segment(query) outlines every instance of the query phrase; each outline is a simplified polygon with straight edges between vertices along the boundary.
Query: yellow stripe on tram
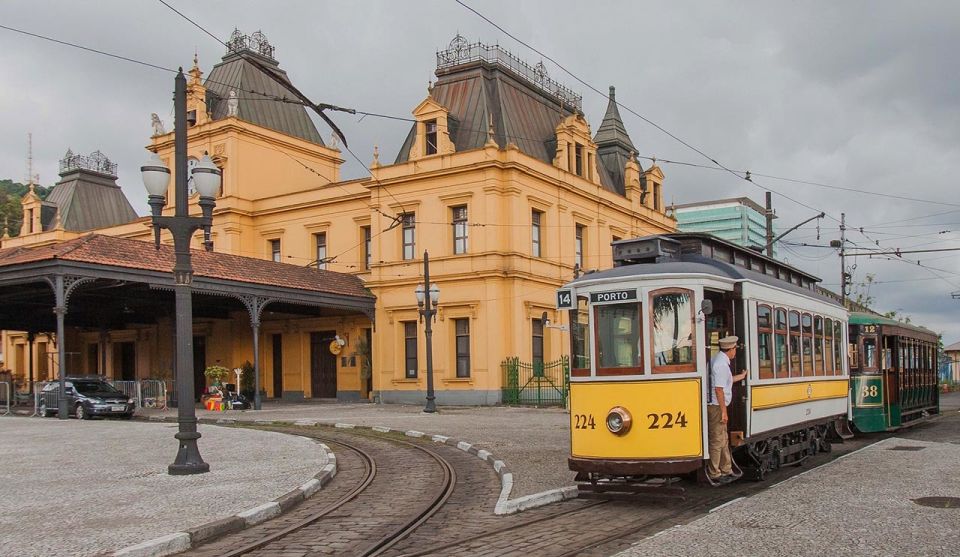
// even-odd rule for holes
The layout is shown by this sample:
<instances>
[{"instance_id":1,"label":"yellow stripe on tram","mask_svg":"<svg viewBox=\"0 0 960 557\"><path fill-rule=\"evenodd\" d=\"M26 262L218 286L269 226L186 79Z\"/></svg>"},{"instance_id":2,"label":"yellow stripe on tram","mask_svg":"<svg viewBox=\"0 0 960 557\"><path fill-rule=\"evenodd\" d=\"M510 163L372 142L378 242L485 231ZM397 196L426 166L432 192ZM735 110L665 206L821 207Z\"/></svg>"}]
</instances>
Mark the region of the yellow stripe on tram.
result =
<instances>
[{"instance_id":1,"label":"yellow stripe on tram","mask_svg":"<svg viewBox=\"0 0 960 557\"><path fill-rule=\"evenodd\" d=\"M848 380L818 380L772 385L754 386L751 390L752 409L756 410L779 407L802 403L807 401L840 398L848 397Z\"/></svg>"}]
</instances>

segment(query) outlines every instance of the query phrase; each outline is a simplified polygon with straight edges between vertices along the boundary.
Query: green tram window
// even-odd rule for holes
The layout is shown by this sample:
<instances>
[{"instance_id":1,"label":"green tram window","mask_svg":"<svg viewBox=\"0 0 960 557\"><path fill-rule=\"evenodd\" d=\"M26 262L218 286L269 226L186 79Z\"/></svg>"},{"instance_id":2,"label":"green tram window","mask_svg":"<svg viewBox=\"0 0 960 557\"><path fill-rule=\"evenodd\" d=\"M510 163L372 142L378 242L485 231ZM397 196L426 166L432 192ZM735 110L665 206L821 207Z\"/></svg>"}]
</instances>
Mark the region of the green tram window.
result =
<instances>
[{"instance_id":1,"label":"green tram window","mask_svg":"<svg viewBox=\"0 0 960 557\"><path fill-rule=\"evenodd\" d=\"M577 308L570 311L572 357L571 368L571 376L590 376L591 361L588 315L588 298L580 296L577 300Z\"/></svg>"},{"instance_id":2,"label":"green tram window","mask_svg":"<svg viewBox=\"0 0 960 557\"><path fill-rule=\"evenodd\" d=\"M652 373L674 373L696 371L695 313L693 303L693 291L680 289L665 289L652 292L650 296L652 343Z\"/></svg>"},{"instance_id":3,"label":"green tram window","mask_svg":"<svg viewBox=\"0 0 960 557\"><path fill-rule=\"evenodd\" d=\"M877 367L877 342L876 337L863 337L863 367L864 371L875 371Z\"/></svg>"},{"instance_id":4,"label":"green tram window","mask_svg":"<svg viewBox=\"0 0 960 557\"><path fill-rule=\"evenodd\" d=\"M631 303L596 306L595 311L597 355L598 361L597 375L623 375L642 374L640 305L635 302Z\"/></svg>"}]
</instances>

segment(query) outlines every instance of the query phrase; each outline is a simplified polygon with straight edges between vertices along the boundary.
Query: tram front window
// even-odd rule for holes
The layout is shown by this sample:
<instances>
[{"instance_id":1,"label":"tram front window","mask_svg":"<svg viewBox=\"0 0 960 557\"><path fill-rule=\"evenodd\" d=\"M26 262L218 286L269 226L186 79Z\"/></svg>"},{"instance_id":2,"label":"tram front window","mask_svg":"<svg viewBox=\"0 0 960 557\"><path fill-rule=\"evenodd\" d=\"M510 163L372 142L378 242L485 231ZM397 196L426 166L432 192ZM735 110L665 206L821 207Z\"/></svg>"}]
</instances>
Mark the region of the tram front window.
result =
<instances>
[{"instance_id":1,"label":"tram front window","mask_svg":"<svg viewBox=\"0 0 960 557\"><path fill-rule=\"evenodd\" d=\"M653 371L663 373L689 371L695 371L694 315L691 292L685 291L673 291L662 293L654 293L651 297L653 312L652 336L653 346Z\"/></svg>"},{"instance_id":2,"label":"tram front window","mask_svg":"<svg viewBox=\"0 0 960 557\"><path fill-rule=\"evenodd\" d=\"M572 364L572 374L576 376L590 375L590 341L588 335L588 301L586 297L578 297L578 304L577 309L571 312L572 352L573 359Z\"/></svg>"},{"instance_id":3,"label":"tram front window","mask_svg":"<svg viewBox=\"0 0 960 557\"><path fill-rule=\"evenodd\" d=\"M640 368L640 319L639 304L633 303L598 306L596 310L598 365L598 371L604 368ZM643 372L637 369L638 374Z\"/></svg>"}]
</instances>

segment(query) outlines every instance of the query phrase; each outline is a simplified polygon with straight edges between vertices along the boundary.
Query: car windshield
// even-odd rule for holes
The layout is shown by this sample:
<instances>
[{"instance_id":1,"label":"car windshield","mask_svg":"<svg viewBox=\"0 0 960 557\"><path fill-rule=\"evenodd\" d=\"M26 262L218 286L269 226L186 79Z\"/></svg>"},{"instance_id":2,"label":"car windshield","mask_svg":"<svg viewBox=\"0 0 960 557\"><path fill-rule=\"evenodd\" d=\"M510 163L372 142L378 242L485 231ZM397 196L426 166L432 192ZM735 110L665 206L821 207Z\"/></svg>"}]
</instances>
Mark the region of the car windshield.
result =
<instances>
[{"instance_id":1,"label":"car windshield","mask_svg":"<svg viewBox=\"0 0 960 557\"><path fill-rule=\"evenodd\" d=\"M95 393L100 393L121 394L119 390L107 383L99 381L74 381L73 384L77 391L84 394Z\"/></svg>"}]
</instances>

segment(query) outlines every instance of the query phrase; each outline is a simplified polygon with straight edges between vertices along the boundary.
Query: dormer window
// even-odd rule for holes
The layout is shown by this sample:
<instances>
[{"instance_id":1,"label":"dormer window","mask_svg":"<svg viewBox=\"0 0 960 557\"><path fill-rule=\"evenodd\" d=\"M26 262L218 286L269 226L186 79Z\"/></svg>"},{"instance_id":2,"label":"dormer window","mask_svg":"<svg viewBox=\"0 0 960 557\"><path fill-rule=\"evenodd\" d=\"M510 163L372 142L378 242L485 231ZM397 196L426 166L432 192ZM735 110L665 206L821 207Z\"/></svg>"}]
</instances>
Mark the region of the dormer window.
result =
<instances>
[{"instance_id":1,"label":"dormer window","mask_svg":"<svg viewBox=\"0 0 960 557\"><path fill-rule=\"evenodd\" d=\"M578 143L575 146L575 173L579 176L583 176L583 153L584 149L582 145Z\"/></svg>"},{"instance_id":2,"label":"dormer window","mask_svg":"<svg viewBox=\"0 0 960 557\"><path fill-rule=\"evenodd\" d=\"M436 154L438 150L437 120L430 120L425 123L425 155L431 155Z\"/></svg>"}]
</instances>

